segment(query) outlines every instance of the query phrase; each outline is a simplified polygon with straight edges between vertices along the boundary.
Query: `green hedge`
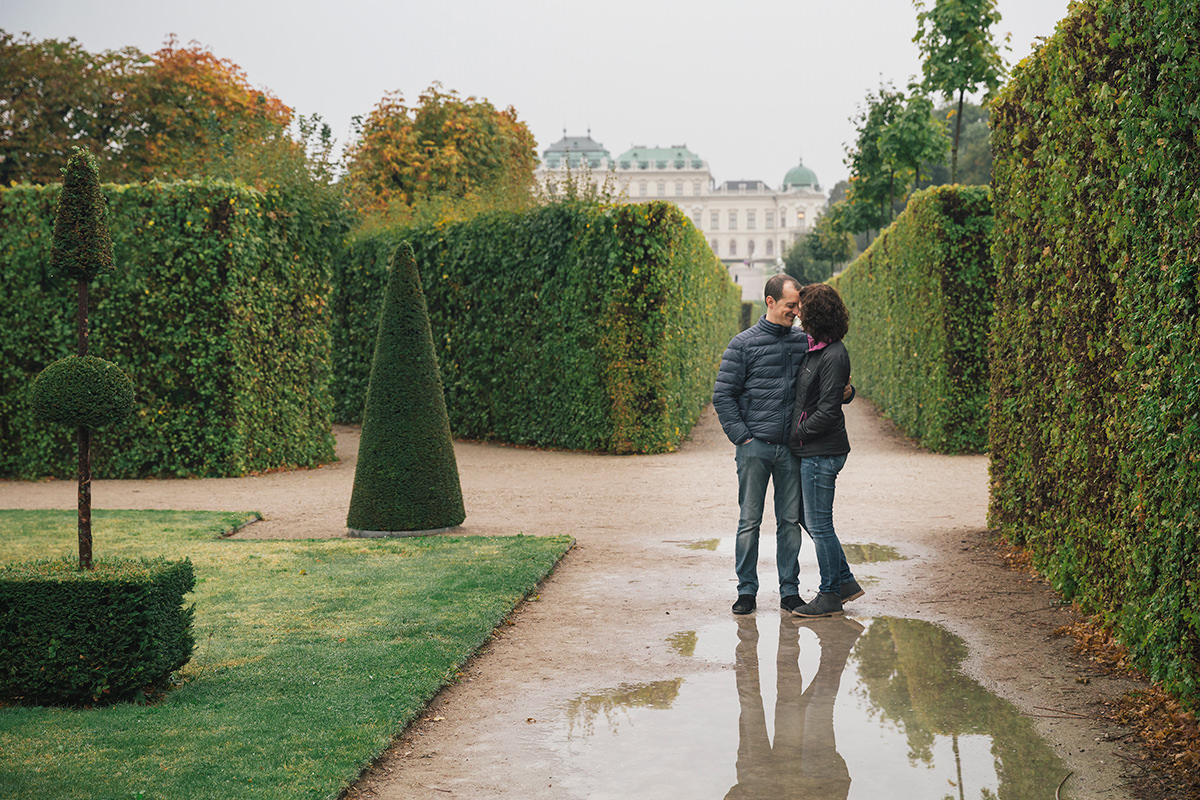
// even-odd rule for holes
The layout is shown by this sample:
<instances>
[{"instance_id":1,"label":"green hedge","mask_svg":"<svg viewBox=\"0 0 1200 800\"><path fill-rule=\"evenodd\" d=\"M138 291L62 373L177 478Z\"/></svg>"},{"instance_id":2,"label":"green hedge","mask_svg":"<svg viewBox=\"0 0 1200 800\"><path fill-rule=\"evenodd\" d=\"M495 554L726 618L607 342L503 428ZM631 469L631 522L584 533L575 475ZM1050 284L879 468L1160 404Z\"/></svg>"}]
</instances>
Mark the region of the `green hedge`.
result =
<instances>
[{"instance_id":1,"label":"green hedge","mask_svg":"<svg viewBox=\"0 0 1200 800\"><path fill-rule=\"evenodd\" d=\"M53 561L25 562L0 568L0 700L28 705L106 704L135 698L142 692L164 688L171 675L189 660L193 646L192 607L183 607L183 595L191 591L195 582L191 561L109 559L96 561L95 570L80 570L74 558Z\"/></svg>"},{"instance_id":2,"label":"green hedge","mask_svg":"<svg viewBox=\"0 0 1200 800\"><path fill-rule=\"evenodd\" d=\"M1195 705L1200 699L1200 372L1200 325L1197 314L1200 262L1200 169L1196 132L1200 125L1200 5L1162 0L1080 2L1038 52L1020 64L992 111L998 276L991 395L991 521L1012 541L1025 544L1056 587L1087 610L1105 614L1141 668Z\"/></svg>"},{"instance_id":3,"label":"green hedge","mask_svg":"<svg viewBox=\"0 0 1200 800\"><path fill-rule=\"evenodd\" d=\"M219 181L105 187L117 270L96 280L91 288L91 353L115 363L132 379L137 396L133 415L94 438L96 477L185 476L227 476L288 466L311 466L333 459L329 381L329 329L330 261L344 234L337 218L301 200ZM75 284L49 275L54 210L59 186L0 188L0 369L0 478L68 477L73 474L73 430L37 420L30 406L32 379L47 365L75 351Z\"/></svg>"},{"instance_id":4,"label":"green hedge","mask_svg":"<svg viewBox=\"0 0 1200 800\"><path fill-rule=\"evenodd\" d=\"M848 269L829 281L840 291L852 317L847 343L852 355L854 384L903 430L926 447L939 452L981 452L987 448L988 344L994 277L990 251L991 201L987 187L942 186L915 193L904 211Z\"/></svg>"},{"instance_id":5,"label":"green hedge","mask_svg":"<svg viewBox=\"0 0 1200 800\"><path fill-rule=\"evenodd\" d=\"M456 437L619 453L673 450L694 424L708 397L723 348L739 328L740 294L702 236L672 203L605 205L566 202L523 213L488 214L466 221L354 237L336 268L333 336L335 420L354 423L361 419L388 260L400 240L410 240L420 269L452 430Z\"/></svg>"}]
</instances>

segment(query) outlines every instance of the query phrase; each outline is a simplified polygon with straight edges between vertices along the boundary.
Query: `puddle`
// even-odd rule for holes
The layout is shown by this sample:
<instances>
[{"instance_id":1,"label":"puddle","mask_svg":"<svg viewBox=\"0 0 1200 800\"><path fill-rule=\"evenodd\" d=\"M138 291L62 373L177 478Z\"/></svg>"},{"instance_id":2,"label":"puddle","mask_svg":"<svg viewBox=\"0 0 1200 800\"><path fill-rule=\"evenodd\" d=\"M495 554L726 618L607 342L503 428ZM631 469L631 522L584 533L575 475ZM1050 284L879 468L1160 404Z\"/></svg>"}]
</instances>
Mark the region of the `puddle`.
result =
<instances>
[{"instance_id":1,"label":"puddle","mask_svg":"<svg viewBox=\"0 0 1200 800\"><path fill-rule=\"evenodd\" d=\"M843 550L846 556L847 561L853 564L863 564L902 560L906 558L893 547L885 545L873 544L858 544L842 543Z\"/></svg>"},{"instance_id":2,"label":"puddle","mask_svg":"<svg viewBox=\"0 0 1200 800\"><path fill-rule=\"evenodd\" d=\"M869 543L863 544L846 543L842 542L842 546L848 561L853 564L863 564L902 560L907 558L892 546ZM673 543L685 549L694 550L719 551L733 553L734 537L726 537Z\"/></svg>"},{"instance_id":3,"label":"puddle","mask_svg":"<svg viewBox=\"0 0 1200 800\"><path fill-rule=\"evenodd\" d=\"M877 800L881 797L992 800L1044 799L1067 773L1063 765L1012 705L992 695L958 670L967 650L957 637L927 622L895 618L802 620L773 614L758 614L671 636L667 644L675 651L697 659L697 671L673 679L582 693L567 704L561 717L542 728L542 744L560 754L562 770L554 782L574 796L594 798L801 798ZM1069 798L1069 784L1058 795Z\"/></svg>"},{"instance_id":4,"label":"puddle","mask_svg":"<svg viewBox=\"0 0 1200 800\"><path fill-rule=\"evenodd\" d=\"M716 551L719 547L721 543L721 539L717 538L682 543L680 546L686 549L695 550L701 550Z\"/></svg>"},{"instance_id":5,"label":"puddle","mask_svg":"<svg viewBox=\"0 0 1200 800\"><path fill-rule=\"evenodd\" d=\"M694 656L698 639L696 631L686 631L675 634L668 638L668 643L672 650L684 656Z\"/></svg>"}]
</instances>

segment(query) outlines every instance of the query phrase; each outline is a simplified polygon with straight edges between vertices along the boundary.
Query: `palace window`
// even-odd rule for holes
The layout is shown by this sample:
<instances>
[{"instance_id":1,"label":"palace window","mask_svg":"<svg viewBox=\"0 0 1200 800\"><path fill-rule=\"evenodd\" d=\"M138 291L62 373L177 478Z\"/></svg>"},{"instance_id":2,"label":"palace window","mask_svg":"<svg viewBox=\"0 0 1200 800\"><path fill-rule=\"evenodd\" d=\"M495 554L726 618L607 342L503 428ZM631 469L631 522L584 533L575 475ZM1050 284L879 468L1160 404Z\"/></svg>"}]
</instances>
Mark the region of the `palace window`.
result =
<instances>
[{"instance_id":1,"label":"palace window","mask_svg":"<svg viewBox=\"0 0 1200 800\"><path fill-rule=\"evenodd\" d=\"M728 218L729 224L728 226L729 230L734 231L738 229L737 220L737 210L731 210L728 214Z\"/></svg>"},{"instance_id":2,"label":"palace window","mask_svg":"<svg viewBox=\"0 0 1200 800\"><path fill-rule=\"evenodd\" d=\"M756 230L756 211L752 210L747 210L747 230Z\"/></svg>"},{"instance_id":3,"label":"palace window","mask_svg":"<svg viewBox=\"0 0 1200 800\"><path fill-rule=\"evenodd\" d=\"M710 215L710 229L715 231L719 229L719 219L720 215L719 211L712 211Z\"/></svg>"},{"instance_id":4,"label":"palace window","mask_svg":"<svg viewBox=\"0 0 1200 800\"><path fill-rule=\"evenodd\" d=\"M735 239L731 239L729 243L729 256L737 256L737 243Z\"/></svg>"},{"instance_id":5,"label":"palace window","mask_svg":"<svg viewBox=\"0 0 1200 800\"><path fill-rule=\"evenodd\" d=\"M765 214L765 228L769 230L774 228L774 211L766 211Z\"/></svg>"}]
</instances>

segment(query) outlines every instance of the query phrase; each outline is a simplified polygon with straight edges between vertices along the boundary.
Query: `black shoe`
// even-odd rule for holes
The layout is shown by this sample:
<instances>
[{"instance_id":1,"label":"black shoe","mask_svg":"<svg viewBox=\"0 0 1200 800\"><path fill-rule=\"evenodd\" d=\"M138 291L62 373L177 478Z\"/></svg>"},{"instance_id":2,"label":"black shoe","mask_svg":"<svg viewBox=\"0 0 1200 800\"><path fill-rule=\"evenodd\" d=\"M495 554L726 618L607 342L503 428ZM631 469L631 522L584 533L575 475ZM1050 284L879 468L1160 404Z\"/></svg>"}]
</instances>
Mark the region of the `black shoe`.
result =
<instances>
[{"instance_id":1,"label":"black shoe","mask_svg":"<svg viewBox=\"0 0 1200 800\"><path fill-rule=\"evenodd\" d=\"M739 595L736 602L732 605L732 613L739 615L743 615L748 614L754 611L756 607L756 597L753 595Z\"/></svg>"},{"instance_id":2,"label":"black shoe","mask_svg":"<svg viewBox=\"0 0 1200 800\"><path fill-rule=\"evenodd\" d=\"M810 618L838 616L843 614L842 604L837 594L830 592L821 592L812 601L800 606L791 612L795 616Z\"/></svg>"},{"instance_id":3,"label":"black shoe","mask_svg":"<svg viewBox=\"0 0 1200 800\"><path fill-rule=\"evenodd\" d=\"M784 612L791 613L805 602L797 595L792 595L781 598L781 607Z\"/></svg>"},{"instance_id":4,"label":"black shoe","mask_svg":"<svg viewBox=\"0 0 1200 800\"><path fill-rule=\"evenodd\" d=\"M839 592L841 602L844 603L857 599L863 596L865 592L856 580L853 579L848 582L840 585Z\"/></svg>"}]
</instances>

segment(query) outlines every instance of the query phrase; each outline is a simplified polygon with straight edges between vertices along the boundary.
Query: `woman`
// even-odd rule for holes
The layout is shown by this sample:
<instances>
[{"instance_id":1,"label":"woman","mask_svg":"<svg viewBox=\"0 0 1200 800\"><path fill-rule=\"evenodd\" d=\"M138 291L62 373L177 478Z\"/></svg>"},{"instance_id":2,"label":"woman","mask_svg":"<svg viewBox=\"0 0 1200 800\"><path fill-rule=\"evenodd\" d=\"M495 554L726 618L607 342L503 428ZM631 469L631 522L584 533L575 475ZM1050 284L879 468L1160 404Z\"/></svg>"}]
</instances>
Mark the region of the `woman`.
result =
<instances>
[{"instance_id":1,"label":"woman","mask_svg":"<svg viewBox=\"0 0 1200 800\"><path fill-rule=\"evenodd\" d=\"M843 614L843 602L860 597L864 593L851 572L834 528L832 514L836 480L850 450L842 408L843 390L850 380L850 358L842 341L848 330L849 313L836 290L826 284L812 284L801 288L799 312L800 325L809 337L808 355L797 377L795 409L793 413L789 444L792 451L800 460L800 469L804 526L814 543L821 579L819 593L813 600L794 609L792 614L802 617L823 617Z\"/></svg>"}]
</instances>

